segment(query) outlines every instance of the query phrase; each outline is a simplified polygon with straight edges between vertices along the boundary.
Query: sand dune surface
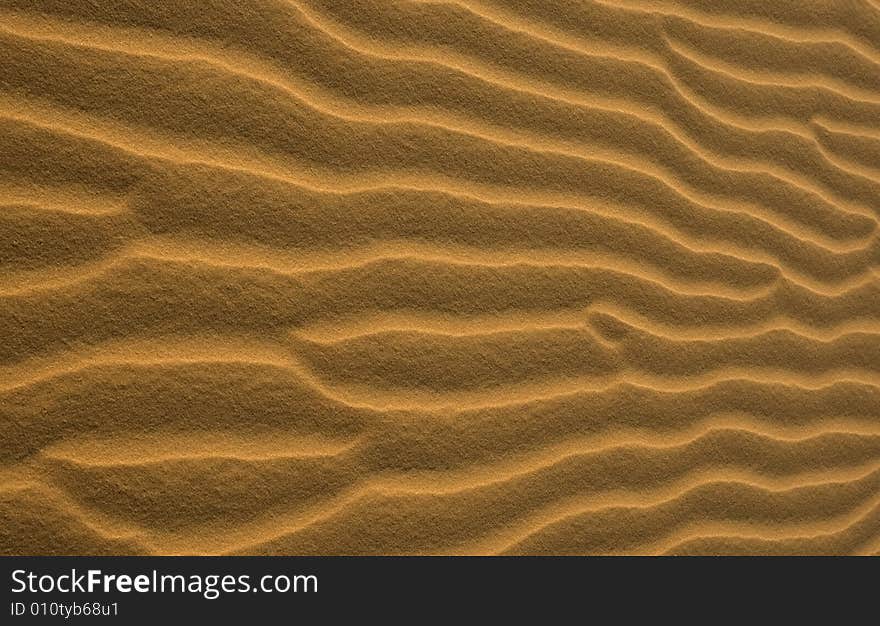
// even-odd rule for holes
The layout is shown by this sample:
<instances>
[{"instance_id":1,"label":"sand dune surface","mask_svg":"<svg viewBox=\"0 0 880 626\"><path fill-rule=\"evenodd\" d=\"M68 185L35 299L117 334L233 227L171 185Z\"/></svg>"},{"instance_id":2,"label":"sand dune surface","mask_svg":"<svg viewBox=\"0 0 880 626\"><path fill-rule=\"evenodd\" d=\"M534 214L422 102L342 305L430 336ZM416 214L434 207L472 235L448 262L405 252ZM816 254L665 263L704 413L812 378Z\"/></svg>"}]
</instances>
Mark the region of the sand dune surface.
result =
<instances>
[{"instance_id":1,"label":"sand dune surface","mask_svg":"<svg viewBox=\"0 0 880 626\"><path fill-rule=\"evenodd\" d=\"M0 0L0 554L878 554L880 543L880 9L874 0L273 0L174 2L139 0Z\"/></svg>"}]
</instances>

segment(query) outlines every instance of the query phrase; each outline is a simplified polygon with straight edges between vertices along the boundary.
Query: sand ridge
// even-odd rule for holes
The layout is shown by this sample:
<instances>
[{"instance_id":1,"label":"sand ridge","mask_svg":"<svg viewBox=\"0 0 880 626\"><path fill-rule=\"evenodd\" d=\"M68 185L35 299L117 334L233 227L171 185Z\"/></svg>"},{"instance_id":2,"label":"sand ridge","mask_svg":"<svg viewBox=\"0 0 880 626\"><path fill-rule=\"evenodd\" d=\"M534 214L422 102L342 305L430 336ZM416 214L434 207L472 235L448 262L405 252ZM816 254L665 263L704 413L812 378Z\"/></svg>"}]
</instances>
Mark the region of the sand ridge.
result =
<instances>
[{"instance_id":1,"label":"sand ridge","mask_svg":"<svg viewBox=\"0 0 880 626\"><path fill-rule=\"evenodd\" d=\"M187 3L0 0L0 527L0 554L878 554L880 542L880 12L875 1L611 0L260 0Z\"/></svg>"}]
</instances>

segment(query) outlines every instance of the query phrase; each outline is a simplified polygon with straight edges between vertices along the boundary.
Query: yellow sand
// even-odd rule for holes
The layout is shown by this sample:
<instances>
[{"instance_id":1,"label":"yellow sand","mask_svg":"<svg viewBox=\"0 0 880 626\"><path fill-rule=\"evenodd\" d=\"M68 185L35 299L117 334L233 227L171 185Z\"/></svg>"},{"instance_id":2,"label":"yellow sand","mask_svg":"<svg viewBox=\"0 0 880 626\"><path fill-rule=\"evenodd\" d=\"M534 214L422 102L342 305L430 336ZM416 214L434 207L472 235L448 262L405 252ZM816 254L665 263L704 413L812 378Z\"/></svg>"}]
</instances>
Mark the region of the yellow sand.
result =
<instances>
[{"instance_id":1,"label":"yellow sand","mask_svg":"<svg viewBox=\"0 0 880 626\"><path fill-rule=\"evenodd\" d=\"M0 0L0 554L874 554L880 552L880 6L875 0L214 0L183 2L141 0Z\"/></svg>"}]
</instances>

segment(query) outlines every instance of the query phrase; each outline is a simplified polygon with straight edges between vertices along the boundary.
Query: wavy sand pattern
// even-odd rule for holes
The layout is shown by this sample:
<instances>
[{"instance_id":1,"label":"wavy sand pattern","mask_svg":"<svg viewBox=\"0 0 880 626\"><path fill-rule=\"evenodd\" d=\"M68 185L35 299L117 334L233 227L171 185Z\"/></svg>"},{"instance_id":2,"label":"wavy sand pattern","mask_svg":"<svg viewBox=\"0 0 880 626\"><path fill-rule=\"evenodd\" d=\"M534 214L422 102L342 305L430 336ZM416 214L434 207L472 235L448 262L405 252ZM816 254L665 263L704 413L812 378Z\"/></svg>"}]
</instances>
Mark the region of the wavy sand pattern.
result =
<instances>
[{"instance_id":1,"label":"wavy sand pattern","mask_svg":"<svg viewBox=\"0 0 880 626\"><path fill-rule=\"evenodd\" d=\"M0 17L0 553L308 554L877 554L880 545L880 4L871 0L273 0L178 2L136 0L1 0Z\"/></svg>"}]
</instances>

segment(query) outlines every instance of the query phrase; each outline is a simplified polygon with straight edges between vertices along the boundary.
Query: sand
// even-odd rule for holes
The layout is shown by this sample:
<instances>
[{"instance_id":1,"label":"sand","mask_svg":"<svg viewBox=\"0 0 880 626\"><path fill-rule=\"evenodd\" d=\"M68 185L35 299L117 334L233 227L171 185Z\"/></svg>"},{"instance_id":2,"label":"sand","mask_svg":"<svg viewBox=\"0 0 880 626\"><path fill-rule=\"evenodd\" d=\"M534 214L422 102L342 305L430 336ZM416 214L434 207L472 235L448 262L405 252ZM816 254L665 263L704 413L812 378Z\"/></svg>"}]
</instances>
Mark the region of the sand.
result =
<instances>
[{"instance_id":1,"label":"sand","mask_svg":"<svg viewBox=\"0 0 880 626\"><path fill-rule=\"evenodd\" d=\"M0 554L878 554L880 547L880 5L874 0L211 0L192 2L133 0L1 0L0 16Z\"/></svg>"}]
</instances>

